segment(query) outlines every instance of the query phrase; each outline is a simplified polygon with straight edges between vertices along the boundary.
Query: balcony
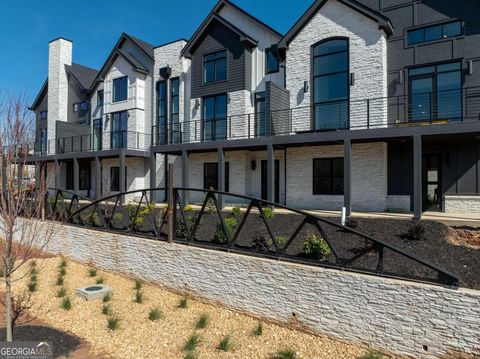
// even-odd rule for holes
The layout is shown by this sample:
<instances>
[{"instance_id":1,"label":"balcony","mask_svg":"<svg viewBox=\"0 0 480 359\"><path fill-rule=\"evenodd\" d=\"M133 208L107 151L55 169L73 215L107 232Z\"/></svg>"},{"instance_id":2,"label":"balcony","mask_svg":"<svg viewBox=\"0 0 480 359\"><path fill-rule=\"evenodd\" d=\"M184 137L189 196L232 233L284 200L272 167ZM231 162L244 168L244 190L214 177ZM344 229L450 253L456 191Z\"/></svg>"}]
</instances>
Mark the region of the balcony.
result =
<instances>
[{"instance_id":1,"label":"balcony","mask_svg":"<svg viewBox=\"0 0 480 359\"><path fill-rule=\"evenodd\" d=\"M376 129L451 123L455 122L480 121L480 87L444 91L417 93L410 95L350 101L334 101L311 106L267 111L261 113L235 114L222 118L206 121L199 120L182 122L178 124L172 130L166 130L162 127L153 126L153 145L161 145L217 141L235 139L249 139L273 136L280 136L327 131Z\"/></svg>"}]
</instances>

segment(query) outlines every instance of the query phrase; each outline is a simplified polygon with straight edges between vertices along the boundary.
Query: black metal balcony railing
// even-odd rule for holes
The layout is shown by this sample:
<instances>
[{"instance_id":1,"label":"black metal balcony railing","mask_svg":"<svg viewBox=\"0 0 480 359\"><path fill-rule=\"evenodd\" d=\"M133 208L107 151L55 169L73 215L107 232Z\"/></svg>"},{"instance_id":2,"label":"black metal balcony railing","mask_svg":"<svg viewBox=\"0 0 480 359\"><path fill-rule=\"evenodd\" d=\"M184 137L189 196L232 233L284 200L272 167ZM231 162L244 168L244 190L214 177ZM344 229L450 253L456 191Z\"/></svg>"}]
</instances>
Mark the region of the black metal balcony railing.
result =
<instances>
[{"instance_id":1,"label":"black metal balcony railing","mask_svg":"<svg viewBox=\"0 0 480 359\"><path fill-rule=\"evenodd\" d=\"M221 119L205 121L200 120L186 121L176 125L174 130L167 130L163 127L154 126L152 132L152 144L157 145L223 140L230 139L245 139L272 136L278 136L320 131L369 129L445 123L454 122L480 120L480 87L460 89L381 98L350 101L336 101L309 106L275 110L265 113L234 114Z\"/></svg>"}]
</instances>

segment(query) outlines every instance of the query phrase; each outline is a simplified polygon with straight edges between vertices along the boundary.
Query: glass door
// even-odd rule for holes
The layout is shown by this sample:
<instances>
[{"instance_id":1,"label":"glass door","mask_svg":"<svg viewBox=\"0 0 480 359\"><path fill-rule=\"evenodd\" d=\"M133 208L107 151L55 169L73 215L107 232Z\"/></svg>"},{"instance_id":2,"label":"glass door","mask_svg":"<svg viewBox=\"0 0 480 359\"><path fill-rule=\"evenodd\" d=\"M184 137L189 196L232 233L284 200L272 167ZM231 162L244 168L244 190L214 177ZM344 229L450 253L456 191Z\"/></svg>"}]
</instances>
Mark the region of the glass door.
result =
<instances>
[{"instance_id":1,"label":"glass door","mask_svg":"<svg viewBox=\"0 0 480 359\"><path fill-rule=\"evenodd\" d=\"M111 145L113 149L122 148L127 148L127 112L125 111L113 113L112 126L111 141Z\"/></svg>"},{"instance_id":2,"label":"glass door","mask_svg":"<svg viewBox=\"0 0 480 359\"><path fill-rule=\"evenodd\" d=\"M441 200L442 196L441 185L441 156L437 154L431 155L424 155L423 162L423 191L422 189L423 197L423 211L441 211Z\"/></svg>"},{"instance_id":3,"label":"glass door","mask_svg":"<svg viewBox=\"0 0 480 359\"><path fill-rule=\"evenodd\" d=\"M102 120L100 119L96 119L94 120L93 121L93 140L92 147L93 151L97 151L102 150Z\"/></svg>"},{"instance_id":4,"label":"glass door","mask_svg":"<svg viewBox=\"0 0 480 359\"><path fill-rule=\"evenodd\" d=\"M266 136L266 123L265 100L265 92L260 92L255 94L255 137L262 137Z\"/></svg>"},{"instance_id":5,"label":"glass door","mask_svg":"<svg viewBox=\"0 0 480 359\"><path fill-rule=\"evenodd\" d=\"M410 85L411 101L411 121L430 121L432 118L432 100L434 81L433 75L425 75L411 79Z\"/></svg>"},{"instance_id":6,"label":"glass door","mask_svg":"<svg viewBox=\"0 0 480 359\"><path fill-rule=\"evenodd\" d=\"M261 160L261 196L263 200L268 200L268 162L267 160ZM279 197L280 191L279 180L280 176L279 169L279 160L275 160L274 165L274 187L275 195L274 202L279 204L280 200Z\"/></svg>"}]
</instances>

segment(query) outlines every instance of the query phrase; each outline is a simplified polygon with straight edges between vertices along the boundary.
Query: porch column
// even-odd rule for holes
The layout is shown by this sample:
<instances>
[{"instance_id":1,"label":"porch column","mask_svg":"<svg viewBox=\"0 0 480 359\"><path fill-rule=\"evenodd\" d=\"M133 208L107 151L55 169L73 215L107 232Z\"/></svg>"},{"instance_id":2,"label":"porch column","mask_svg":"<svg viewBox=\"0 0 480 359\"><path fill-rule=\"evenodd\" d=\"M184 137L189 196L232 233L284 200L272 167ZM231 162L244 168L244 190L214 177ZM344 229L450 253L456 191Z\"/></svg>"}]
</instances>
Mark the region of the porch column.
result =
<instances>
[{"instance_id":1,"label":"porch column","mask_svg":"<svg viewBox=\"0 0 480 359\"><path fill-rule=\"evenodd\" d=\"M55 187L58 189L60 189L61 173L61 162L57 159L56 158L54 162L55 170Z\"/></svg>"},{"instance_id":2,"label":"porch column","mask_svg":"<svg viewBox=\"0 0 480 359\"><path fill-rule=\"evenodd\" d=\"M74 170L74 192L78 194L79 190L79 165L77 157L73 158Z\"/></svg>"},{"instance_id":3,"label":"porch column","mask_svg":"<svg viewBox=\"0 0 480 359\"><path fill-rule=\"evenodd\" d=\"M151 150L149 162L150 162L150 188L156 188L157 186L156 173L156 153L152 151ZM152 203L156 203L156 191L152 190L151 192L150 190L150 202Z\"/></svg>"},{"instance_id":4,"label":"porch column","mask_svg":"<svg viewBox=\"0 0 480 359\"><path fill-rule=\"evenodd\" d=\"M101 186L101 161L100 159L97 155L95 158L95 200L100 200L101 198L102 191Z\"/></svg>"},{"instance_id":5,"label":"porch column","mask_svg":"<svg viewBox=\"0 0 480 359\"><path fill-rule=\"evenodd\" d=\"M165 154L164 157L164 189L165 187L164 196L164 202L167 202L168 200L168 193L167 189L169 184L168 183L168 165L169 163L168 154Z\"/></svg>"},{"instance_id":6,"label":"porch column","mask_svg":"<svg viewBox=\"0 0 480 359\"><path fill-rule=\"evenodd\" d=\"M217 178L218 186L217 190L220 191L224 191L225 189L225 181L224 183L225 175L224 151L223 148L219 148L218 151L218 165ZM218 195L218 201L221 209L223 209L225 205L224 200L224 196L222 195Z\"/></svg>"},{"instance_id":7,"label":"porch column","mask_svg":"<svg viewBox=\"0 0 480 359\"><path fill-rule=\"evenodd\" d=\"M119 156L119 192L122 193L126 192L126 188L125 184L126 180L125 165L125 151L126 150L122 149ZM120 202L123 206L124 203L124 196L121 196L120 201Z\"/></svg>"},{"instance_id":8,"label":"porch column","mask_svg":"<svg viewBox=\"0 0 480 359\"><path fill-rule=\"evenodd\" d=\"M413 138L413 197L414 219L421 219L422 211L422 140L420 135L414 135Z\"/></svg>"},{"instance_id":9,"label":"porch column","mask_svg":"<svg viewBox=\"0 0 480 359\"><path fill-rule=\"evenodd\" d=\"M187 151L183 149L182 154L182 187L187 188L189 188L189 155ZM188 205L189 203L189 192L187 191L182 191L182 201L184 206Z\"/></svg>"},{"instance_id":10,"label":"porch column","mask_svg":"<svg viewBox=\"0 0 480 359\"><path fill-rule=\"evenodd\" d=\"M273 146L274 145L270 144L267 147L267 157L268 155L267 162L267 199L270 203L275 201L275 186L274 173L275 159Z\"/></svg>"},{"instance_id":11,"label":"porch column","mask_svg":"<svg viewBox=\"0 0 480 359\"><path fill-rule=\"evenodd\" d=\"M344 206L346 210L346 216L351 216L351 139L345 139L344 142Z\"/></svg>"}]
</instances>

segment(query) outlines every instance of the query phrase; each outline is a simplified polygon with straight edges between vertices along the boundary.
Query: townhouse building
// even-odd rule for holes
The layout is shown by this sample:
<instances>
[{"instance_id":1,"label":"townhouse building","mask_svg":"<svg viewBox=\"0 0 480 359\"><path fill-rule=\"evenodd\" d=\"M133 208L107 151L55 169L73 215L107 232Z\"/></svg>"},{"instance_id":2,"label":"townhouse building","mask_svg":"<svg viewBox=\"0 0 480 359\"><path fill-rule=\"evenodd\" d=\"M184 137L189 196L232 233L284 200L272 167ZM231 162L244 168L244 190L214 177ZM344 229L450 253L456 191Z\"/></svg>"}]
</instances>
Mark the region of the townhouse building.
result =
<instances>
[{"instance_id":1,"label":"townhouse building","mask_svg":"<svg viewBox=\"0 0 480 359\"><path fill-rule=\"evenodd\" d=\"M122 35L102 68L97 71L72 63L72 43L64 38L50 42L48 79L31 108L37 115L37 137L35 161L47 162L51 187L67 188L98 199L115 192L166 186L168 162L174 164L174 186L188 188L214 188L222 191L249 195L299 208L372 211L400 210L414 212L415 217L428 210L452 212L480 211L479 134L480 130L480 4L474 0L316 0L285 34L281 34L227 0L220 0L189 40L181 40L155 47L128 34ZM199 199L185 191L184 203L196 203ZM234 199L225 196L220 199L227 203Z\"/></svg>"}]
</instances>

